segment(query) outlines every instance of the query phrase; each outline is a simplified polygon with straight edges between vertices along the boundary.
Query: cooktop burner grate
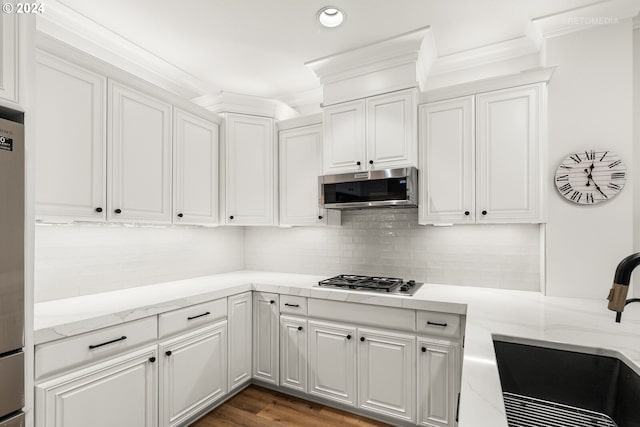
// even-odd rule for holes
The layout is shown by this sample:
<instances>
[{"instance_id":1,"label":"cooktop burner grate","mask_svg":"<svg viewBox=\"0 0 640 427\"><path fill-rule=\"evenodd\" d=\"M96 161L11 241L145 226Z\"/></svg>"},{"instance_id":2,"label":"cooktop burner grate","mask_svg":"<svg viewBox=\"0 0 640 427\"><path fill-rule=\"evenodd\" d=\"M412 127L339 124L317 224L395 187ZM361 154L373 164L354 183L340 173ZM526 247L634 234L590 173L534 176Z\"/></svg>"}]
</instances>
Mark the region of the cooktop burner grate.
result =
<instances>
[{"instance_id":1,"label":"cooktop burner grate","mask_svg":"<svg viewBox=\"0 0 640 427\"><path fill-rule=\"evenodd\" d=\"M422 284L411 280L405 282L402 278L372 276L350 275L339 275L319 282L317 286L324 287L352 290L382 292L408 295L412 295Z\"/></svg>"}]
</instances>

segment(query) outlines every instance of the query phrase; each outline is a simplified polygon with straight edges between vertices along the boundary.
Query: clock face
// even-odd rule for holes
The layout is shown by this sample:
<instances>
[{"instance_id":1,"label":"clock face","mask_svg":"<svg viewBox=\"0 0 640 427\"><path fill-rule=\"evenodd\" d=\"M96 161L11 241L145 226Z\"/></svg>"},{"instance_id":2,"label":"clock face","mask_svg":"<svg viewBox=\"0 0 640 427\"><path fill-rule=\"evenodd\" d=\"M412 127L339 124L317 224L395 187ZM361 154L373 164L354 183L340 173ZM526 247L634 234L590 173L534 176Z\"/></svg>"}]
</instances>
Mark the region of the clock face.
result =
<instances>
[{"instance_id":1,"label":"clock face","mask_svg":"<svg viewBox=\"0 0 640 427\"><path fill-rule=\"evenodd\" d=\"M620 157L610 151L600 150L585 150L587 151L573 153L566 157L559 166L555 174L555 185L561 195L569 201L582 205L590 205L600 203L612 199L622 190L626 181L626 168Z\"/></svg>"}]
</instances>

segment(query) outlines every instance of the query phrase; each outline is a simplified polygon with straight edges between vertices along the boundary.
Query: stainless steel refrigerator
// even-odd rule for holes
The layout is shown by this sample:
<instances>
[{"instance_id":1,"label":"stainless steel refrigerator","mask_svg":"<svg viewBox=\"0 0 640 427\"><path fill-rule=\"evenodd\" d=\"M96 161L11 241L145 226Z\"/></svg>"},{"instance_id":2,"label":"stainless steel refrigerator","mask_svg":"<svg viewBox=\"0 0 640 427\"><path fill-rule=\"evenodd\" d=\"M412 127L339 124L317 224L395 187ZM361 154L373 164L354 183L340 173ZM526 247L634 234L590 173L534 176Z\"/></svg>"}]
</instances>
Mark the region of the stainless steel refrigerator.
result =
<instances>
[{"instance_id":1,"label":"stainless steel refrigerator","mask_svg":"<svg viewBox=\"0 0 640 427\"><path fill-rule=\"evenodd\" d=\"M16 427L25 425L22 410L24 403L24 281L25 195L24 176L25 172L24 147L24 132L22 124L6 120L0 118L0 427Z\"/></svg>"}]
</instances>

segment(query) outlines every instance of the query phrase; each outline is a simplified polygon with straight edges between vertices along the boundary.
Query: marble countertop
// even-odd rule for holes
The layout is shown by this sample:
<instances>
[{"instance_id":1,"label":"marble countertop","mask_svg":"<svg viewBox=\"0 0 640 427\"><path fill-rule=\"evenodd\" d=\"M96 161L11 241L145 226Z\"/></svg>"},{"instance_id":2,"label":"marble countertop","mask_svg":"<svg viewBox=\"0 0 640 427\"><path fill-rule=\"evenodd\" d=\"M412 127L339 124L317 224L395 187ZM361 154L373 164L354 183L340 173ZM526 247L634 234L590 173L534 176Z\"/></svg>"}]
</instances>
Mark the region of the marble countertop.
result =
<instances>
[{"instance_id":1,"label":"marble countertop","mask_svg":"<svg viewBox=\"0 0 640 427\"><path fill-rule=\"evenodd\" d=\"M34 316L34 341L38 344L161 313L252 289L263 291L361 303L467 314L459 419L459 427L507 427L501 388L492 341L493 336L512 337L522 342L543 341L552 346L573 350L605 354L619 354L636 369L640 371L640 303L628 306L619 325L614 322L614 313L605 309L608 286L603 286L603 300L549 297L532 292L426 284L412 297L386 296L336 290L312 288L324 276L248 271L234 272L35 304Z\"/></svg>"}]
</instances>

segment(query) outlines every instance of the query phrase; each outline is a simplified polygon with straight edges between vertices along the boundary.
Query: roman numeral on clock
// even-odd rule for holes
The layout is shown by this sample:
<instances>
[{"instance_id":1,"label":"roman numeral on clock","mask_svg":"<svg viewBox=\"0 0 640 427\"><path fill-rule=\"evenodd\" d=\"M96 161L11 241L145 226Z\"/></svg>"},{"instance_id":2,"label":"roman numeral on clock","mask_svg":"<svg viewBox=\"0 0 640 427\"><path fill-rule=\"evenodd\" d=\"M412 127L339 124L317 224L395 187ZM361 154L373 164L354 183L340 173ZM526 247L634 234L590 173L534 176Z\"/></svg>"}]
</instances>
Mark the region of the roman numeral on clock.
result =
<instances>
[{"instance_id":1,"label":"roman numeral on clock","mask_svg":"<svg viewBox=\"0 0 640 427\"><path fill-rule=\"evenodd\" d=\"M593 193L586 193L586 202L587 204L591 203L593 204L594 202Z\"/></svg>"},{"instance_id":2,"label":"roman numeral on clock","mask_svg":"<svg viewBox=\"0 0 640 427\"><path fill-rule=\"evenodd\" d=\"M611 179L624 179L625 177L625 172L615 172L611 173Z\"/></svg>"},{"instance_id":3,"label":"roman numeral on clock","mask_svg":"<svg viewBox=\"0 0 640 427\"><path fill-rule=\"evenodd\" d=\"M556 177L556 181L559 182L564 181L568 181L569 179L569 175L567 174L563 175L561 175Z\"/></svg>"},{"instance_id":4,"label":"roman numeral on clock","mask_svg":"<svg viewBox=\"0 0 640 427\"><path fill-rule=\"evenodd\" d=\"M616 190L620 190L622 187L614 183L610 183L606 186L609 188Z\"/></svg>"},{"instance_id":5,"label":"roman numeral on clock","mask_svg":"<svg viewBox=\"0 0 640 427\"><path fill-rule=\"evenodd\" d=\"M581 163L582 160L581 159L579 154L574 154L569 157L573 160L573 161L577 163Z\"/></svg>"},{"instance_id":6,"label":"roman numeral on clock","mask_svg":"<svg viewBox=\"0 0 640 427\"><path fill-rule=\"evenodd\" d=\"M559 191L564 193L565 195L571 191L573 189L571 184L569 183L567 183L560 187L559 186Z\"/></svg>"},{"instance_id":7,"label":"roman numeral on clock","mask_svg":"<svg viewBox=\"0 0 640 427\"><path fill-rule=\"evenodd\" d=\"M605 157L608 153L608 151L605 151L603 155L602 156L599 161L602 162Z\"/></svg>"},{"instance_id":8,"label":"roman numeral on clock","mask_svg":"<svg viewBox=\"0 0 640 427\"><path fill-rule=\"evenodd\" d=\"M580 191L575 190L571 196L571 200L577 202L579 202L581 198L583 193L579 192Z\"/></svg>"},{"instance_id":9,"label":"roman numeral on clock","mask_svg":"<svg viewBox=\"0 0 640 427\"><path fill-rule=\"evenodd\" d=\"M609 169L610 168L617 166L621 164L621 160L617 160L613 162L608 165Z\"/></svg>"},{"instance_id":10,"label":"roman numeral on clock","mask_svg":"<svg viewBox=\"0 0 640 427\"><path fill-rule=\"evenodd\" d=\"M589 160L594 160L595 158L595 152L594 150L587 151L585 151L586 159Z\"/></svg>"}]
</instances>

